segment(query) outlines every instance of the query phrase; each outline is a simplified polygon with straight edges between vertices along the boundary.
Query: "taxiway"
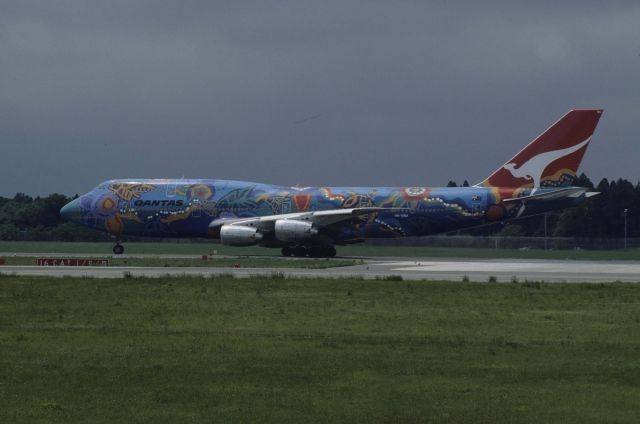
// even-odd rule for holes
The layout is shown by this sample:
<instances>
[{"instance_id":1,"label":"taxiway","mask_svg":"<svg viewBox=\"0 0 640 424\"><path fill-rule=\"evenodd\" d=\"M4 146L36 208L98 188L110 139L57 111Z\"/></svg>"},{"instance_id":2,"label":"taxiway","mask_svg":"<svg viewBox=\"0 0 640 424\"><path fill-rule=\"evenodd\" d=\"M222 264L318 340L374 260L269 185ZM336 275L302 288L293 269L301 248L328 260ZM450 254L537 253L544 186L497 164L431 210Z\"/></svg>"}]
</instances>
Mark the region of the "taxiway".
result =
<instances>
[{"instance_id":1,"label":"taxiway","mask_svg":"<svg viewBox=\"0 0 640 424\"><path fill-rule=\"evenodd\" d=\"M358 277L371 279L400 276L405 280L415 280L484 281L495 280L501 282L522 281L569 282L640 282L640 261L595 261L490 259L440 260L415 258L375 259L368 258L360 265L322 269L284 268L174 267L123 267L119 266L99 267L52 267L30 266L0 266L0 273L20 275L61 277L66 276L87 276L99 278L119 278L125 275L155 277L170 275L212 276L222 274L232 274L238 277L246 277L276 273L294 277L323 278ZM70 255L76 257L83 255Z\"/></svg>"}]
</instances>

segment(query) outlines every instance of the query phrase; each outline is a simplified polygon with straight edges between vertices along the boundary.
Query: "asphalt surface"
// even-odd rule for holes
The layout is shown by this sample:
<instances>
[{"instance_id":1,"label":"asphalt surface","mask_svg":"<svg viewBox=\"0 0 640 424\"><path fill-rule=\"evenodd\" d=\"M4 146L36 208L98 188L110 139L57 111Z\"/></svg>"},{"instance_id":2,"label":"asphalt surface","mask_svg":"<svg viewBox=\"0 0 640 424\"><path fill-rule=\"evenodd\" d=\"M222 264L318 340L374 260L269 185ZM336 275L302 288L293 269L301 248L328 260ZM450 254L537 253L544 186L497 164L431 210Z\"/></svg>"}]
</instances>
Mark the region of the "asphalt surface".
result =
<instances>
[{"instance_id":1,"label":"asphalt surface","mask_svg":"<svg viewBox=\"0 0 640 424\"><path fill-rule=\"evenodd\" d=\"M323 269L277 268L216 268L194 267L52 267L26 266L0 266L0 273L20 275L61 277L66 276L89 276L99 278L120 278L126 275L154 277L174 275L208 276L231 273L238 277L248 277L258 275L269 275L276 273L298 277L318 277L333 278L358 276L367 279L383 278L390 276L400 276L405 280L440 280L461 281L467 278L471 281L488 281L495 278L498 282L523 281L567 282L640 282L640 261L597 261L489 259L447 260L422 258L399 258L391 259L369 258L361 265ZM30 253L9 255L36 257L85 257L94 255ZM197 257L193 255L130 255L127 257Z\"/></svg>"},{"instance_id":2,"label":"asphalt surface","mask_svg":"<svg viewBox=\"0 0 640 424\"><path fill-rule=\"evenodd\" d=\"M35 258L39 257L44 258L108 258L106 259L117 258L123 259L130 258L154 258L177 259L199 259L203 255L185 254L123 254L119 255L111 254L83 253L61 253L39 252L0 252L0 257L31 257Z\"/></svg>"}]
</instances>

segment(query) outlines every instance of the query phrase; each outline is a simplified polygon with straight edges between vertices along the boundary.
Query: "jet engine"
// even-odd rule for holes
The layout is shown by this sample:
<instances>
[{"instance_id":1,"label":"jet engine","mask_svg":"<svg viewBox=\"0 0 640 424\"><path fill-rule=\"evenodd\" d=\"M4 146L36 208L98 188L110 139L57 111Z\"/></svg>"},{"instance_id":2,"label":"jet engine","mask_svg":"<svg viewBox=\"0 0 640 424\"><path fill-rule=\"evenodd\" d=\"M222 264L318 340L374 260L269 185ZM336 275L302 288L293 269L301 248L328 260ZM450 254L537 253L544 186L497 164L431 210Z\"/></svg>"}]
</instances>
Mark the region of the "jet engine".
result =
<instances>
[{"instance_id":1,"label":"jet engine","mask_svg":"<svg viewBox=\"0 0 640 424\"><path fill-rule=\"evenodd\" d=\"M220 229L220 239L222 244L232 246L249 246L257 244L263 237L262 233L257 232L257 229L252 227L237 225L223 225Z\"/></svg>"},{"instance_id":2,"label":"jet engine","mask_svg":"<svg viewBox=\"0 0 640 424\"><path fill-rule=\"evenodd\" d=\"M275 237L279 240L285 242L298 242L306 240L318 233L318 230L314 228L312 223L298 220L282 220L284 219L275 221Z\"/></svg>"}]
</instances>

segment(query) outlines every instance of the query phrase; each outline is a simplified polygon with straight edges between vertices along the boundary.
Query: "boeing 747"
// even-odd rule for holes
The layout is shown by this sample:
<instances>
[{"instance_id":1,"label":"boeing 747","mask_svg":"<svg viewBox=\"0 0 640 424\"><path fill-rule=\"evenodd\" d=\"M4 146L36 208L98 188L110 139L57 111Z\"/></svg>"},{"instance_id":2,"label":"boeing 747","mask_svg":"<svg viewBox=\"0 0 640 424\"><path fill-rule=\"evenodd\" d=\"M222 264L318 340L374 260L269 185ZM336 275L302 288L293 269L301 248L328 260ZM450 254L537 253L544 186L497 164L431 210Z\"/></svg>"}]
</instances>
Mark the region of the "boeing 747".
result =
<instances>
[{"instance_id":1,"label":"boeing 747","mask_svg":"<svg viewBox=\"0 0 640 424\"><path fill-rule=\"evenodd\" d=\"M600 109L582 109L569 112L483 181L471 187L289 187L250 182L212 179L121 179L105 181L89 192L70 202L61 209L61 217L94 229L109 232L119 240L112 249L116 255L125 252L120 240L127 235L169 238L219 238L223 244L233 246L259 246L279 248L284 256L333 257L336 253L335 246L356 243L372 238L393 238L411 236L423 236L453 231L579 205L595 193L584 188L571 185L602 113Z\"/></svg>"}]
</instances>

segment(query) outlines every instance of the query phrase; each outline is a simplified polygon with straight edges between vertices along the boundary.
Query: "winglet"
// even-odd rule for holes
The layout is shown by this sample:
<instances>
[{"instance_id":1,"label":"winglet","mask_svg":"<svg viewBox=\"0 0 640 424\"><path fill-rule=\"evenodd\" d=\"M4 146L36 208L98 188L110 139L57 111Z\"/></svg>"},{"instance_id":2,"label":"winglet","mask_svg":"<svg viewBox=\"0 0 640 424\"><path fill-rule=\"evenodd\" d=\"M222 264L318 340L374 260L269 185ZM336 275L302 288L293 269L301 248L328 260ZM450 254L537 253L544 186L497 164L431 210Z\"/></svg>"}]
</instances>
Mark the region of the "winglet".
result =
<instances>
[{"instance_id":1,"label":"winglet","mask_svg":"<svg viewBox=\"0 0 640 424\"><path fill-rule=\"evenodd\" d=\"M518 188L525 187L563 187L571 185L578 168L603 111L602 109L582 109L570 111L516 155L477 186Z\"/></svg>"}]
</instances>

